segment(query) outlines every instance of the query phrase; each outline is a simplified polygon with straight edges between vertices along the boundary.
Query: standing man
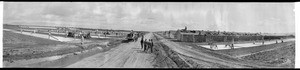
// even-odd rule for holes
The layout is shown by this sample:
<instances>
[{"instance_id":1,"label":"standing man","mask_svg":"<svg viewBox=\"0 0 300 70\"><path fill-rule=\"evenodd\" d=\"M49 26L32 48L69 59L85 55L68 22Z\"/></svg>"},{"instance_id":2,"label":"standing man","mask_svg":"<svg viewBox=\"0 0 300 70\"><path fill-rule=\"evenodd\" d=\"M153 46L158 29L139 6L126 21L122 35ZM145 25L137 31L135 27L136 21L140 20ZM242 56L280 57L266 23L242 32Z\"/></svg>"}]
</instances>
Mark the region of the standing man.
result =
<instances>
[{"instance_id":1,"label":"standing man","mask_svg":"<svg viewBox=\"0 0 300 70\"><path fill-rule=\"evenodd\" d=\"M232 40L231 49L234 49L234 37Z\"/></svg>"},{"instance_id":2,"label":"standing man","mask_svg":"<svg viewBox=\"0 0 300 70\"><path fill-rule=\"evenodd\" d=\"M48 30L48 32L49 38L48 36L49 40L51 35L51 30Z\"/></svg>"},{"instance_id":3,"label":"standing man","mask_svg":"<svg viewBox=\"0 0 300 70\"><path fill-rule=\"evenodd\" d=\"M265 42L264 37L263 35L262 41L263 39L262 44L263 46L264 44L264 40Z\"/></svg>"},{"instance_id":4,"label":"standing man","mask_svg":"<svg viewBox=\"0 0 300 70\"><path fill-rule=\"evenodd\" d=\"M72 34L74 38L75 41L76 38L77 33L76 35L76 33L78 32L76 32L72 33Z\"/></svg>"},{"instance_id":5,"label":"standing man","mask_svg":"<svg viewBox=\"0 0 300 70\"><path fill-rule=\"evenodd\" d=\"M105 33L104 31L105 38L108 33L108 29Z\"/></svg>"},{"instance_id":6,"label":"standing man","mask_svg":"<svg viewBox=\"0 0 300 70\"><path fill-rule=\"evenodd\" d=\"M226 43L225 46L225 48L230 44Z\"/></svg>"},{"instance_id":7,"label":"standing man","mask_svg":"<svg viewBox=\"0 0 300 70\"><path fill-rule=\"evenodd\" d=\"M85 44L84 43L84 34L81 33L80 36L81 34L81 45Z\"/></svg>"},{"instance_id":8,"label":"standing man","mask_svg":"<svg viewBox=\"0 0 300 70\"><path fill-rule=\"evenodd\" d=\"M210 47L212 50L213 48L212 42L210 42L207 44L211 46Z\"/></svg>"},{"instance_id":9,"label":"standing man","mask_svg":"<svg viewBox=\"0 0 300 70\"><path fill-rule=\"evenodd\" d=\"M153 48L154 44L153 43L153 39L151 39L151 45L150 49L151 53L153 52Z\"/></svg>"},{"instance_id":10,"label":"standing man","mask_svg":"<svg viewBox=\"0 0 300 70\"><path fill-rule=\"evenodd\" d=\"M100 37L100 33L97 33L98 37L99 39Z\"/></svg>"},{"instance_id":11,"label":"standing man","mask_svg":"<svg viewBox=\"0 0 300 70\"><path fill-rule=\"evenodd\" d=\"M106 38L106 32L103 33Z\"/></svg>"},{"instance_id":12,"label":"standing man","mask_svg":"<svg viewBox=\"0 0 300 70\"><path fill-rule=\"evenodd\" d=\"M151 47L151 39L147 39L150 40L148 42L148 46L146 50L147 50L148 52Z\"/></svg>"},{"instance_id":13,"label":"standing man","mask_svg":"<svg viewBox=\"0 0 300 70\"><path fill-rule=\"evenodd\" d=\"M143 49L144 43L143 39L144 41L144 37L143 34L140 42L141 44L141 49Z\"/></svg>"},{"instance_id":14,"label":"standing man","mask_svg":"<svg viewBox=\"0 0 300 70\"><path fill-rule=\"evenodd\" d=\"M65 33L66 31L65 38L68 36L68 31L66 29Z\"/></svg>"},{"instance_id":15,"label":"standing man","mask_svg":"<svg viewBox=\"0 0 300 70\"><path fill-rule=\"evenodd\" d=\"M23 30L21 27L21 32L22 34Z\"/></svg>"},{"instance_id":16,"label":"standing man","mask_svg":"<svg viewBox=\"0 0 300 70\"><path fill-rule=\"evenodd\" d=\"M171 32L169 30L168 35L169 39L170 37Z\"/></svg>"},{"instance_id":17,"label":"standing man","mask_svg":"<svg viewBox=\"0 0 300 70\"><path fill-rule=\"evenodd\" d=\"M147 39L145 39L143 49L144 47L144 51L146 51L147 45L148 47Z\"/></svg>"},{"instance_id":18,"label":"standing man","mask_svg":"<svg viewBox=\"0 0 300 70\"><path fill-rule=\"evenodd\" d=\"M34 28L33 33L36 33L36 29L35 30Z\"/></svg>"},{"instance_id":19,"label":"standing man","mask_svg":"<svg viewBox=\"0 0 300 70\"><path fill-rule=\"evenodd\" d=\"M137 34L134 34L134 42L136 42L138 38Z\"/></svg>"}]
</instances>

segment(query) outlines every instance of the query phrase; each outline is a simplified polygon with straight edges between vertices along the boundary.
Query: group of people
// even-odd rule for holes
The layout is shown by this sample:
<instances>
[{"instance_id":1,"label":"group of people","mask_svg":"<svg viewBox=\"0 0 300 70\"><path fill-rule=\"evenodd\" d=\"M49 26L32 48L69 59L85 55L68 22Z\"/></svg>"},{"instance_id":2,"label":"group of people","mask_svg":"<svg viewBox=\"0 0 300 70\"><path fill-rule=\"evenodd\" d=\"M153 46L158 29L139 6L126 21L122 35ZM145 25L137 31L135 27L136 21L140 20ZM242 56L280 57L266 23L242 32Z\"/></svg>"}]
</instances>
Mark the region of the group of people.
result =
<instances>
[{"instance_id":1,"label":"group of people","mask_svg":"<svg viewBox=\"0 0 300 70\"><path fill-rule=\"evenodd\" d=\"M210 44L210 48L213 49L218 49L218 46L216 44L212 43L208 43L209 46ZM234 49L234 44L232 43L227 43L229 44L225 44L225 47L229 46L231 48L229 49Z\"/></svg>"},{"instance_id":2,"label":"group of people","mask_svg":"<svg viewBox=\"0 0 300 70\"><path fill-rule=\"evenodd\" d=\"M234 40L233 38L231 42L227 42L225 45L225 49L228 45L230 48L230 49L234 49ZM218 46L214 43L216 42L211 41L207 43L209 44L207 45L210 45L210 48L213 49L218 49Z\"/></svg>"},{"instance_id":3,"label":"group of people","mask_svg":"<svg viewBox=\"0 0 300 70\"><path fill-rule=\"evenodd\" d=\"M151 54L153 51L153 45L154 47L153 40L151 39L145 39L144 41L144 36L142 35L140 43L141 43L141 49L146 52L150 50Z\"/></svg>"}]
</instances>

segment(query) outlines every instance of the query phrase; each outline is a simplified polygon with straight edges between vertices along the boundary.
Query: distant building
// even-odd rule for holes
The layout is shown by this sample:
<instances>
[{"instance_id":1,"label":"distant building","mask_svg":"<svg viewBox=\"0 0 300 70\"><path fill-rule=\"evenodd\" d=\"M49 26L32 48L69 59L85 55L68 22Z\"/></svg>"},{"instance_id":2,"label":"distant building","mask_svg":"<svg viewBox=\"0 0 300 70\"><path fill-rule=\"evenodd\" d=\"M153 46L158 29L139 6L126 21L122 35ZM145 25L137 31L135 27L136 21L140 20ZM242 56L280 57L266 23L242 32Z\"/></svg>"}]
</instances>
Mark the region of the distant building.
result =
<instances>
[{"instance_id":1,"label":"distant building","mask_svg":"<svg viewBox=\"0 0 300 70\"><path fill-rule=\"evenodd\" d=\"M198 31L194 31L182 30L177 30L174 36L174 38L178 39L177 40L191 42L195 42L196 41L194 37L195 35L199 35L199 32Z\"/></svg>"},{"instance_id":2,"label":"distant building","mask_svg":"<svg viewBox=\"0 0 300 70\"><path fill-rule=\"evenodd\" d=\"M180 41L187 42L207 42L211 41L220 42L228 42L232 40L233 38L236 41L244 41L259 40L263 40L261 39L265 37L256 33L242 33L234 32L230 32L212 31L196 30L187 30L187 28L184 29L180 29L176 31L173 35L174 35L174 39L176 39ZM280 37L275 38L273 35L272 38L268 37L270 39L276 39Z\"/></svg>"}]
</instances>

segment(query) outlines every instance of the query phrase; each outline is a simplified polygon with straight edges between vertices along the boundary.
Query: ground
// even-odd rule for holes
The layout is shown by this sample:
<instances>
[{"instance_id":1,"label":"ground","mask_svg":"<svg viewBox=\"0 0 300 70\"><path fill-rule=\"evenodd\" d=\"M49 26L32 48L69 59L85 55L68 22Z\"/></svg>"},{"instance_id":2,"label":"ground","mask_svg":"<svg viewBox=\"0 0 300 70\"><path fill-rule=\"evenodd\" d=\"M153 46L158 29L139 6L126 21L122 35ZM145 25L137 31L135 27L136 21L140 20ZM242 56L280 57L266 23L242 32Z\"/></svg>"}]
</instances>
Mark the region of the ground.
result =
<instances>
[{"instance_id":1,"label":"ground","mask_svg":"<svg viewBox=\"0 0 300 70\"><path fill-rule=\"evenodd\" d=\"M246 48L242 48L231 50L212 50L198 46L197 43L190 43L173 41L169 39L162 35L156 35L161 39L160 41L164 44L171 48L173 50L177 52L181 58L185 60L190 66L190 67L211 68L278 68L276 67L283 68L293 68L294 66L294 60L295 56L294 53L295 41L292 41L283 43L266 45L253 47ZM253 55L248 55L251 54ZM263 61L265 62L260 62Z\"/></svg>"},{"instance_id":2,"label":"ground","mask_svg":"<svg viewBox=\"0 0 300 70\"><path fill-rule=\"evenodd\" d=\"M142 51L141 47L139 42L141 38L136 42L132 42L120 44L118 47L111 49L111 50L104 53L95 54L95 55L85 58L82 60L68 66L66 67L69 68L81 68L90 67L94 68L98 67L103 68L101 67L108 68L118 68L122 67L129 68L150 68L154 67L151 65L153 65L151 60L153 60L154 56L154 55L148 52L146 52ZM146 36L145 34L145 39L148 39L152 37L152 34L147 34Z\"/></svg>"},{"instance_id":3,"label":"ground","mask_svg":"<svg viewBox=\"0 0 300 70\"><path fill-rule=\"evenodd\" d=\"M154 43L154 49L152 53L149 51L142 51L140 43L141 37L135 42L127 42L121 38L123 36L116 37L112 36L109 38L95 38L86 40L85 44L81 45L78 40L70 41L66 42L53 39L48 39L47 35L40 35L44 33L31 34L25 33L21 34L16 31L5 30L3 35L3 39L4 51L3 53L4 67L50 67L59 68L63 67L68 68L191 68L189 67L196 68L294 68L295 60L295 41L290 41L276 44L260 45L253 47L248 47L235 49L219 50L213 50L205 48L200 45L206 43L197 43L181 42L175 41L162 35L154 33L149 33L145 35L145 39L153 39ZM61 39L66 39L61 35L53 35ZM14 30L14 26L9 27L5 27ZM239 43L250 43L245 41L246 42L236 42Z\"/></svg>"},{"instance_id":4,"label":"ground","mask_svg":"<svg viewBox=\"0 0 300 70\"><path fill-rule=\"evenodd\" d=\"M76 52L82 52L80 51L90 50L94 48L98 48L99 47L103 49L102 51L105 51L111 49L109 48L113 48L112 46L115 46L121 43L122 41L123 40L115 39L110 39L92 40L88 41L83 45L81 45L78 43L62 42L54 40L27 35L22 34L9 31L3 31L3 47L4 45L3 53L4 67L21 67L30 64L38 63L49 59L43 59L46 58L50 58L50 56L52 60L52 57L59 58L56 56L63 56L68 54L72 54ZM111 47L107 47L107 46L111 46Z\"/></svg>"}]
</instances>

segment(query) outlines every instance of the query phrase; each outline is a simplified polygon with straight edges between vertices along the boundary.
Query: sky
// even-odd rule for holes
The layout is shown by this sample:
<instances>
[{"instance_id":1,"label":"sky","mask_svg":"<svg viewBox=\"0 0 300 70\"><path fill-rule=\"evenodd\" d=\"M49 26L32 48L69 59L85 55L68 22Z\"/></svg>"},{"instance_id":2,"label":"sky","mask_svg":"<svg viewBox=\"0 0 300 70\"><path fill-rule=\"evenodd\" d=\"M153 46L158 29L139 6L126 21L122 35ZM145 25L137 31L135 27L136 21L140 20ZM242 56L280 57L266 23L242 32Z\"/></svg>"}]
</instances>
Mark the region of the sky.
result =
<instances>
[{"instance_id":1,"label":"sky","mask_svg":"<svg viewBox=\"0 0 300 70\"><path fill-rule=\"evenodd\" d=\"M227 3L203 2L199 3L183 2L117 2L4 2L4 24L11 24L34 25L57 26L66 26L81 27L90 28L113 29L138 30L147 31L155 31L172 30L183 29L186 25L189 30L217 30L224 31L247 32L257 32L280 33L291 33L295 32L295 28L294 3Z\"/></svg>"}]
</instances>

